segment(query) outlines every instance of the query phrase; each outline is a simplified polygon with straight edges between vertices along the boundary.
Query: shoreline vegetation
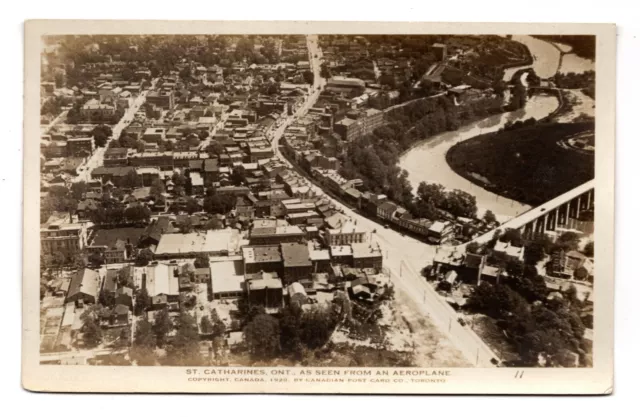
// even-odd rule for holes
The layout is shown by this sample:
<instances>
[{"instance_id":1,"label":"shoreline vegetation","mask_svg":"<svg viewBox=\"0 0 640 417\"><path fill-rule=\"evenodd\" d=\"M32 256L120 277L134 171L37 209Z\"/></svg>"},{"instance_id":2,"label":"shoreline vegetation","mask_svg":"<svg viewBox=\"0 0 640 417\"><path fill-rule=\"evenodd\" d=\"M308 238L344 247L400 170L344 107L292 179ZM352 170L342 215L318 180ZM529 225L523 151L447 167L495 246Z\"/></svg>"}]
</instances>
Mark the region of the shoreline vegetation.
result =
<instances>
[{"instance_id":1,"label":"shoreline vegetation","mask_svg":"<svg viewBox=\"0 0 640 417\"><path fill-rule=\"evenodd\" d=\"M557 144L577 135L588 135L593 138L594 124L590 122L574 123L555 123L526 121L519 126L513 125L497 132L480 135L455 145L447 152L446 159L450 167L459 175L473 183L501 196L534 206L540 205L589 180L594 177L594 156L561 147Z\"/></svg>"}]
</instances>

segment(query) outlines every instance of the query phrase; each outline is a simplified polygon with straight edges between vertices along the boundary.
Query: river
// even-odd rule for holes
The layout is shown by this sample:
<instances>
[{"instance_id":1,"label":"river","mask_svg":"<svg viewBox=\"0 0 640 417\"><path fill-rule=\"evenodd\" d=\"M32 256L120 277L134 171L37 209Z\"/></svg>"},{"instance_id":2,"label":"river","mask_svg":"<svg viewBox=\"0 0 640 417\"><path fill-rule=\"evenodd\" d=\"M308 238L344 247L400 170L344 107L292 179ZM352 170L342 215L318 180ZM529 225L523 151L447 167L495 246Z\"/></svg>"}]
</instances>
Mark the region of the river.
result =
<instances>
[{"instance_id":1,"label":"river","mask_svg":"<svg viewBox=\"0 0 640 417\"><path fill-rule=\"evenodd\" d=\"M439 134L427 139L416 145L402 155L399 160L399 166L409 173L408 178L415 192L422 181L439 183L448 189L459 189L469 193L476 197L478 208L478 215L482 216L485 210L490 210L497 216L500 221L505 221L528 210L530 206L508 199L499 196L479 186L472 183L455 173L446 162L446 153L455 144L479 135L496 131L502 127L509 121L516 121L530 118L541 119L553 112L558 106L558 100L555 96L537 95L529 99L524 108L513 112L492 116L472 124L464 126L456 131Z\"/></svg>"},{"instance_id":2,"label":"river","mask_svg":"<svg viewBox=\"0 0 640 417\"><path fill-rule=\"evenodd\" d=\"M534 59L533 64L506 69L503 78L504 81L510 81L514 73L520 69L529 68L533 68L535 72L540 78L545 79L553 77L559 69L560 61L561 51L552 43L526 35L513 35L512 39L527 46L531 53Z\"/></svg>"}]
</instances>

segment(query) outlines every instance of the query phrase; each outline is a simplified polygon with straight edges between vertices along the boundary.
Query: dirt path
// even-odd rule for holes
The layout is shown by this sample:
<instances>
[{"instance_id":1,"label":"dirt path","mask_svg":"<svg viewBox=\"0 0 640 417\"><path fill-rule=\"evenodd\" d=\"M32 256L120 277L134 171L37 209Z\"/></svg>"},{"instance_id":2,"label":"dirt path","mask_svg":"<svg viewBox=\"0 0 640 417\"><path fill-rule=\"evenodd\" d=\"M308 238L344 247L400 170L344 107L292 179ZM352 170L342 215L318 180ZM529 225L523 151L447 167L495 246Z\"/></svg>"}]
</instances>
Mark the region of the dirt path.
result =
<instances>
[{"instance_id":1,"label":"dirt path","mask_svg":"<svg viewBox=\"0 0 640 417\"><path fill-rule=\"evenodd\" d=\"M404 324L404 326L399 325L399 332L407 331L411 333L411 339L413 343L415 366L422 367L471 367L472 365L465 359L463 355L450 341L446 336L441 333L428 317L425 317L419 313L420 309L415 304L413 300L400 288L396 288L395 301L395 322Z\"/></svg>"}]
</instances>

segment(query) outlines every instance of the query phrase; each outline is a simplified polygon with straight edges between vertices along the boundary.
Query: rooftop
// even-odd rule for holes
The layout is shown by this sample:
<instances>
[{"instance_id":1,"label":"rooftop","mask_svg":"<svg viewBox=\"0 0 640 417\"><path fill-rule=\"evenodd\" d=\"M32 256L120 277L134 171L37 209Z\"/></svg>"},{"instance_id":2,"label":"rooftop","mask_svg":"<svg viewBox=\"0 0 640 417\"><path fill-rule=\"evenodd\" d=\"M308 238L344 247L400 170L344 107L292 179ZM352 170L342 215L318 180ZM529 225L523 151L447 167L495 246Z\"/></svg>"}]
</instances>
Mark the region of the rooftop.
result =
<instances>
[{"instance_id":1,"label":"rooftop","mask_svg":"<svg viewBox=\"0 0 640 417\"><path fill-rule=\"evenodd\" d=\"M308 246L306 244L296 243L282 243L281 245L282 257L284 261L284 267L290 267L311 266L311 263Z\"/></svg>"},{"instance_id":2,"label":"rooftop","mask_svg":"<svg viewBox=\"0 0 640 417\"><path fill-rule=\"evenodd\" d=\"M248 246L242 248L244 262L247 263L278 262L282 262L282 258L279 247L276 244L271 246Z\"/></svg>"}]
</instances>

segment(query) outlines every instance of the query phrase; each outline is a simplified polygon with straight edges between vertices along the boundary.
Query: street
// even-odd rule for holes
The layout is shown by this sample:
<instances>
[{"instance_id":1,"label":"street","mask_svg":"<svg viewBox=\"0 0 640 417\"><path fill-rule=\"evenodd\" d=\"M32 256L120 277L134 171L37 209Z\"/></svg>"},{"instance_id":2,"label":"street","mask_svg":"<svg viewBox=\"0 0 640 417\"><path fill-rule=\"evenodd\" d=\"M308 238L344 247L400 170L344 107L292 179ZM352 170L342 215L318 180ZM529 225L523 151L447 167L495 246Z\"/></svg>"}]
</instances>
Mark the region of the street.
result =
<instances>
[{"instance_id":1,"label":"street","mask_svg":"<svg viewBox=\"0 0 640 417\"><path fill-rule=\"evenodd\" d=\"M112 128L112 135L105 146L96 148L94 152L78 169L78 175L72 179L73 182L87 182L91 180L91 171L103 165L104 152L105 152L111 140L117 140L122 132L131 122L135 114L146 100L146 96L155 86L158 80L158 78L151 81L151 88L140 93L129 108L125 112L125 113L118 123Z\"/></svg>"},{"instance_id":2,"label":"street","mask_svg":"<svg viewBox=\"0 0 640 417\"><path fill-rule=\"evenodd\" d=\"M458 323L458 315L421 275L419 271L433 260L438 248L384 227L368 218L361 215L330 196L310 181L311 189L319 195L323 195L347 215L370 236L373 243L379 244L384 257L384 264L390 271L394 284L405 291L444 334L448 335L451 340L472 364L483 367L495 366L491 361L496 358L490 348L469 328ZM289 167L294 168L279 150L279 142L287 126L313 106L325 82L320 76L320 59L322 55L317 44L317 35L307 36L307 41L310 53L310 61L314 74L314 87L306 102L299 108L295 115L288 117L285 122L274 131L272 143L275 155Z\"/></svg>"}]
</instances>

